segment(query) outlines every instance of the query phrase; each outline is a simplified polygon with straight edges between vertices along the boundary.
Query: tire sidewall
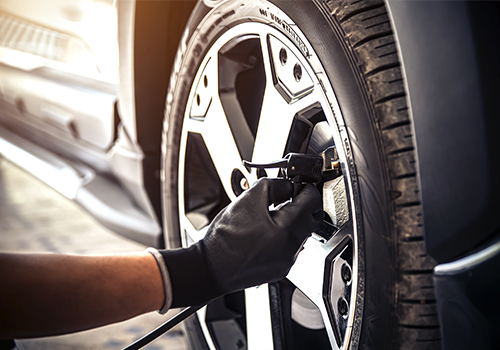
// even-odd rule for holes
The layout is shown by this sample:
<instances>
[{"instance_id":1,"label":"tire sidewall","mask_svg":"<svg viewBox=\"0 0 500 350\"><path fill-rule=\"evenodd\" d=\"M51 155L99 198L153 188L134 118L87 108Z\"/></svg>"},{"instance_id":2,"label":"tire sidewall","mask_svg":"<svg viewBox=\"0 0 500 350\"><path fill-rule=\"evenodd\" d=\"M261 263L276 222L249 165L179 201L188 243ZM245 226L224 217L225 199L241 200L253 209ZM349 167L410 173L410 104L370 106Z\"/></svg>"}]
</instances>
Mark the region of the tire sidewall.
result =
<instances>
[{"instance_id":1,"label":"tire sidewall","mask_svg":"<svg viewBox=\"0 0 500 350\"><path fill-rule=\"evenodd\" d=\"M380 138L376 128L375 114L361 74L357 69L353 56L346 44L339 26L313 1L272 1L282 12L266 2L258 0L244 1L226 2L211 11L201 3L196 7L178 51L167 96L166 113L163 135L163 169L162 173L164 216L168 249L180 246L180 233L178 199L178 181L179 149L183 119L191 87L200 64L211 46L217 38L233 26L249 20L258 21L274 26L290 38L300 49L300 43L295 36L292 23L284 20L283 11L290 17L312 45L325 71L325 75L319 78L324 86L331 86L340 107L345 126L340 126L351 177L353 202L355 206L358 235L358 290L356 310L351 338L350 348L389 348L395 310L395 234L391 224L393 216L390 204L387 169L381 151Z\"/></svg>"}]
</instances>

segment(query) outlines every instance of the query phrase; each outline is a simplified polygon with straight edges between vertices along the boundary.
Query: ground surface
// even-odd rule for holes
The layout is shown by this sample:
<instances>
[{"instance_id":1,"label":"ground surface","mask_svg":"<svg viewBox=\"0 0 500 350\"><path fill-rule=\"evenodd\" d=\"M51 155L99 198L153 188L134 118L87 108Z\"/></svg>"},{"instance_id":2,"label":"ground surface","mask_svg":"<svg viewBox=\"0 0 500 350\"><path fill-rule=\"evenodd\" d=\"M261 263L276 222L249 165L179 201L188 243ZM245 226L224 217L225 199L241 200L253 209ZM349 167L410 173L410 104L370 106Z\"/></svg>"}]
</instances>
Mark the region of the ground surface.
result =
<instances>
[{"instance_id":1,"label":"ground surface","mask_svg":"<svg viewBox=\"0 0 500 350\"><path fill-rule=\"evenodd\" d=\"M113 253L145 250L144 246L117 235L103 227L76 205L13 165L0 158L0 252L47 252L81 254ZM120 349L164 322L170 314L166 317L155 313L150 313L122 323L70 335L37 339L16 340L18 350L49 350ZM177 327L143 349L154 350L177 350L186 349L182 327Z\"/></svg>"}]
</instances>

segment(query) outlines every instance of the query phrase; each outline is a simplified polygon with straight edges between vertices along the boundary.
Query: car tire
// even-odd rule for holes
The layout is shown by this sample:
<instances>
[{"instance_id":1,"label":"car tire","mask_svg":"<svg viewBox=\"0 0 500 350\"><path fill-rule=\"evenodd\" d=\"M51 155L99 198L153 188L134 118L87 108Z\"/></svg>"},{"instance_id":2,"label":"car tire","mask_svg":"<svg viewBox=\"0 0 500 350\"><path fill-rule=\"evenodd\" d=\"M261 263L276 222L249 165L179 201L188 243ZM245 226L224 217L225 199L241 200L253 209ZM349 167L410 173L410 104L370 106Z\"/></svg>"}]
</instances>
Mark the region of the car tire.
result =
<instances>
[{"instance_id":1,"label":"car tire","mask_svg":"<svg viewBox=\"0 0 500 350\"><path fill-rule=\"evenodd\" d=\"M322 287L321 296L307 292L304 269L295 265L287 279L256 291L239 292L223 298L186 322L192 348L238 348L311 349L335 348L350 349L440 349L440 336L432 277L434 262L425 252L421 206L412 128L398 53L388 14L383 1L290 1L201 1L193 12L178 50L167 98L162 147L163 159L162 175L164 220L167 247L187 246L195 240L188 232L193 226L200 239L204 228L216 214L263 173L249 172L235 162L236 158L249 160L257 154L265 158L265 152L256 150L260 135L261 111L266 111L266 118L283 120L275 133L267 131L271 154L280 157L287 151L315 153L314 144L324 139L323 134L313 141L317 121L312 122L311 131L306 137L298 125L305 119L326 122L334 145L338 151L342 170L343 204L338 204L335 194L327 204L328 193L323 189L325 207L345 205L348 219L338 222L338 212L329 213L325 227L335 228L332 232L314 233L296 263L300 266L309 249L323 249L347 230L344 238L331 245L322 264L310 264L310 274L320 276ZM252 293L265 294L263 311L269 309L270 329L261 328L262 337L272 336L272 345L258 340L251 320L253 312ZM297 300L297 289L304 291L304 302L315 306L319 318L304 316L291 317L294 310L305 310ZM301 67L300 88L291 87L295 82L281 75L288 60ZM225 121L202 130L207 114L216 107ZM273 109L267 101L268 93L282 97L285 102L276 100L281 109ZM215 146L217 138L227 141L226 128L234 139L234 146ZM345 264L352 270L348 283L342 274ZM316 95L322 96L316 104L300 104ZM284 60L278 47L286 48L288 56ZM324 321L325 328L316 327L316 319ZM347 286L340 293L337 287L343 283ZM261 48L251 46L260 39Z\"/></svg>"}]
</instances>

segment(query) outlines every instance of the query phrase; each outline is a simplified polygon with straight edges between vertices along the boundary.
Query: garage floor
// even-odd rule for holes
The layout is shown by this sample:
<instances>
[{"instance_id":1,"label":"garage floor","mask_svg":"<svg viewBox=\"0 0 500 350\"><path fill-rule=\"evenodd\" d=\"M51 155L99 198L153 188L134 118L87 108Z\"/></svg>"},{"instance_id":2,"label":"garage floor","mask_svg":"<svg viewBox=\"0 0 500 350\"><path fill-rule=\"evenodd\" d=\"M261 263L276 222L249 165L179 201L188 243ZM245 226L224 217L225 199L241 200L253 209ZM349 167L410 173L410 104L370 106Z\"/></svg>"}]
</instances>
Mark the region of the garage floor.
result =
<instances>
[{"instance_id":1,"label":"garage floor","mask_svg":"<svg viewBox=\"0 0 500 350\"><path fill-rule=\"evenodd\" d=\"M0 252L47 252L81 254L114 253L145 250L144 246L121 237L103 227L76 205L20 169L0 158ZM164 322L172 315L172 311L166 316L152 313L140 316L131 320L97 329L64 336L16 341L17 349L28 350L49 349L53 350L64 349L82 350L87 349L120 349ZM175 350L186 349L182 327L176 327L144 349L155 350Z\"/></svg>"}]
</instances>

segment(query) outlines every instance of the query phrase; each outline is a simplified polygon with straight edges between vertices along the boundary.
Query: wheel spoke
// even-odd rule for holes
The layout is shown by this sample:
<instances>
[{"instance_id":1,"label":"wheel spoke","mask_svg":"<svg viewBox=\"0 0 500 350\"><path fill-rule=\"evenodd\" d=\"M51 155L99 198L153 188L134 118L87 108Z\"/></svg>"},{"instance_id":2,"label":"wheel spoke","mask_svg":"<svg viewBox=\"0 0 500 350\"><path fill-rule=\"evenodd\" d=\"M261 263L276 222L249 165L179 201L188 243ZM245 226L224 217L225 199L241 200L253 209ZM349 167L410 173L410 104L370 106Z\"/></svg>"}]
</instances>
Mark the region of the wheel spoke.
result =
<instances>
[{"instance_id":1,"label":"wheel spoke","mask_svg":"<svg viewBox=\"0 0 500 350\"><path fill-rule=\"evenodd\" d=\"M186 132L191 132L196 133L203 134L204 126L204 125L203 121L195 119L191 119L189 118L185 120L184 124L184 128Z\"/></svg>"},{"instance_id":2,"label":"wheel spoke","mask_svg":"<svg viewBox=\"0 0 500 350\"><path fill-rule=\"evenodd\" d=\"M210 333L206 323L204 322L200 322L201 329L205 336L205 339L210 350L216 350L216 347L210 335ZM207 306L204 307L197 311L198 318L201 320L205 320L206 318L207 310Z\"/></svg>"},{"instance_id":3,"label":"wheel spoke","mask_svg":"<svg viewBox=\"0 0 500 350\"><path fill-rule=\"evenodd\" d=\"M272 35L266 35L261 42L262 46L265 46L268 54L267 61L272 69L268 76L277 90L289 104L300 100L305 96L312 92L314 88L314 83L309 69L306 68L308 65L304 58L298 58L302 56L297 48L291 45L286 44L276 36Z\"/></svg>"},{"instance_id":4,"label":"wheel spoke","mask_svg":"<svg viewBox=\"0 0 500 350\"><path fill-rule=\"evenodd\" d=\"M287 277L293 283L312 301L317 305L322 303L324 267L326 257L329 253L328 247L313 238L309 238L305 244L296 261L289 273Z\"/></svg>"},{"instance_id":5,"label":"wheel spoke","mask_svg":"<svg viewBox=\"0 0 500 350\"><path fill-rule=\"evenodd\" d=\"M264 99L254 148L253 161L257 163L263 163L277 160L283 157L289 134L291 125L296 114L307 107L313 105L317 102L316 94L313 93L307 96L302 100L290 105L287 103L271 84L266 87L266 93Z\"/></svg>"},{"instance_id":6,"label":"wheel spoke","mask_svg":"<svg viewBox=\"0 0 500 350\"><path fill-rule=\"evenodd\" d=\"M220 179L229 198L233 200L237 197L233 192L231 185L231 180L233 169L239 169L245 176L249 176L248 171L243 167L241 158L236 145L235 140L227 121L224 111L218 98L213 100L205 118L202 135Z\"/></svg>"},{"instance_id":7,"label":"wheel spoke","mask_svg":"<svg viewBox=\"0 0 500 350\"><path fill-rule=\"evenodd\" d=\"M261 41L265 72L266 76L266 87L257 132L252 160L257 163L263 163L273 161L282 158L289 135L291 124L296 113L318 102L322 97L315 91L319 91L311 84L305 84L309 86L308 93L292 100L286 96L275 83L274 70L275 60L270 56L268 47L269 43L264 36ZM268 172L268 175L277 175L277 170L273 173Z\"/></svg>"},{"instance_id":8,"label":"wheel spoke","mask_svg":"<svg viewBox=\"0 0 500 350\"><path fill-rule=\"evenodd\" d=\"M181 228L182 226L187 237L185 238L188 240L185 245L191 245L189 244L195 243L202 239L203 239L206 234L208 227L208 225L198 230L196 229L192 223L193 219L192 215L196 215L196 213L188 213L187 215L182 217Z\"/></svg>"},{"instance_id":9,"label":"wheel spoke","mask_svg":"<svg viewBox=\"0 0 500 350\"><path fill-rule=\"evenodd\" d=\"M247 332L248 346L248 350L271 350L274 348L273 341L273 337L271 319L269 293L269 289L267 284L252 288L245 289L246 316Z\"/></svg>"},{"instance_id":10,"label":"wheel spoke","mask_svg":"<svg viewBox=\"0 0 500 350\"><path fill-rule=\"evenodd\" d=\"M288 136L291 123L293 121L294 111L283 99L281 95L276 90L268 81L263 101L255 143L252 161L257 162L267 162L279 159L282 157Z\"/></svg>"},{"instance_id":11,"label":"wheel spoke","mask_svg":"<svg viewBox=\"0 0 500 350\"><path fill-rule=\"evenodd\" d=\"M273 64L268 47L267 36L260 36L265 73L266 77L266 85L257 132L254 148L253 161L257 163L261 163L270 162L282 158L289 132L291 123L293 119L294 111L275 87L273 79ZM277 169L272 172L270 168L267 175L277 176Z\"/></svg>"},{"instance_id":12,"label":"wheel spoke","mask_svg":"<svg viewBox=\"0 0 500 350\"><path fill-rule=\"evenodd\" d=\"M330 323L327 309L323 299L324 271L326 258L330 251L329 247L310 237L304 246L304 250L299 254L297 260L289 273L287 277L312 303L314 303L319 310L332 345L336 344L334 331Z\"/></svg>"},{"instance_id":13,"label":"wheel spoke","mask_svg":"<svg viewBox=\"0 0 500 350\"><path fill-rule=\"evenodd\" d=\"M204 67L197 76L195 82L195 88L190 99L187 111L187 117L184 122L183 132L186 136L189 132L201 134L212 161L226 193L232 201L236 198L231 187L231 176L234 169L240 169L246 176L248 173L242 165L242 160L237 147L235 136L232 132L224 109L219 98L219 85L217 59L214 56L207 60Z\"/></svg>"},{"instance_id":14,"label":"wheel spoke","mask_svg":"<svg viewBox=\"0 0 500 350\"><path fill-rule=\"evenodd\" d=\"M350 223L346 223L327 243L322 243L320 239L312 237L308 239L289 273L287 277L312 303L314 303L319 310L327 331L332 346L338 346L337 341L335 337L335 333L339 334L339 325L335 322L331 322L327 307L324 300L325 292L325 277L325 266L330 269L329 264L325 264L325 261L333 264L340 259L340 255L344 252L344 248L347 240L352 238L352 227ZM337 276L333 276L333 284L337 283L340 277L337 270L332 269L333 273L337 272ZM336 311L336 305L333 305L334 315ZM338 301L336 296L334 302Z\"/></svg>"},{"instance_id":15,"label":"wheel spoke","mask_svg":"<svg viewBox=\"0 0 500 350\"><path fill-rule=\"evenodd\" d=\"M213 100L216 98L218 86L217 71L216 59L212 58L209 58L206 63L202 71L197 76L195 82L195 88L189 107L189 120L203 120Z\"/></svg>"}]
</instances>

